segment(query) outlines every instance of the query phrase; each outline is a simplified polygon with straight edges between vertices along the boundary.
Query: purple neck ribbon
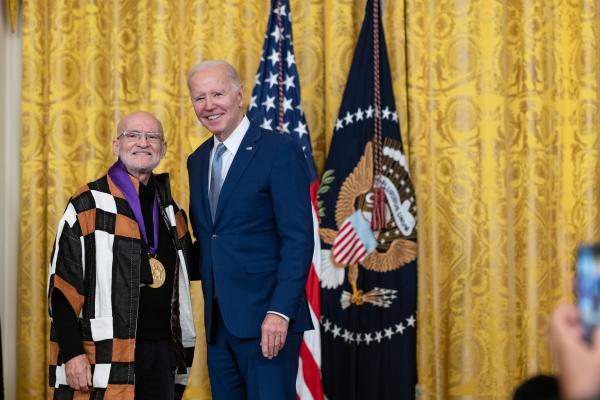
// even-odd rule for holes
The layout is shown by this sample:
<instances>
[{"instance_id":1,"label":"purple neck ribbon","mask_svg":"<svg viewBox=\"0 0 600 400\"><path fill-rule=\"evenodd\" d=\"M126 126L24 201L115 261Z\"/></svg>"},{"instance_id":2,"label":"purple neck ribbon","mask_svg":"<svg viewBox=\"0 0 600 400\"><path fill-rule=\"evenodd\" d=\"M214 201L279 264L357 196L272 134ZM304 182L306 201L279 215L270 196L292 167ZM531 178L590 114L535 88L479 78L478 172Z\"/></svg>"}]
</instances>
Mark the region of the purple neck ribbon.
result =
<instances>
[{"instance_id":1,"label":"purple neck ribbon","mask_svg":"<svg viewBox=\"0 0 600 400\"><path fill-rule=\"evenodd\" d=\"M149 249L149 253L152 257L156 255L158 244L158 204L157 195L155 194L152 211L153 227L153 237L154 239L152 248L149 245L146 232L144 219L141 210L141 205L138 193L136 191L134 185L126 168L122 162L119 159L108 171L109 176L115 184L123 193L127 202L132 210L141 232L142 237Z\"/></svg>"}]
</instances>

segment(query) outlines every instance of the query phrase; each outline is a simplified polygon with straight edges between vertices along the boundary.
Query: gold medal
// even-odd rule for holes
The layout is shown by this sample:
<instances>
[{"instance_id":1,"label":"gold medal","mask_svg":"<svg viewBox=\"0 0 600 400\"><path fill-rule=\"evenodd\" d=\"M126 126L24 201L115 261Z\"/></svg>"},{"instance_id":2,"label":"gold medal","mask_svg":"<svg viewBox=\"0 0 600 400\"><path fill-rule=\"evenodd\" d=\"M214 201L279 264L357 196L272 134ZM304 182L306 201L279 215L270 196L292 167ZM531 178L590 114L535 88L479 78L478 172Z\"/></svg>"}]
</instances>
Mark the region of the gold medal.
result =
<instances>
[{"instance_id":1,"label":"gold medal","mask_svg":"<svg viewBox=\"0 0 600 400\"><path fill-rule=\"evenodd\" d=\"M164 284L166 276L165 269L162 263L157 259L151 256L149 259L150 266L153 279L153 284L150 285L150 287L155 288L159 288Z\"/></svg>"}]
</instances>

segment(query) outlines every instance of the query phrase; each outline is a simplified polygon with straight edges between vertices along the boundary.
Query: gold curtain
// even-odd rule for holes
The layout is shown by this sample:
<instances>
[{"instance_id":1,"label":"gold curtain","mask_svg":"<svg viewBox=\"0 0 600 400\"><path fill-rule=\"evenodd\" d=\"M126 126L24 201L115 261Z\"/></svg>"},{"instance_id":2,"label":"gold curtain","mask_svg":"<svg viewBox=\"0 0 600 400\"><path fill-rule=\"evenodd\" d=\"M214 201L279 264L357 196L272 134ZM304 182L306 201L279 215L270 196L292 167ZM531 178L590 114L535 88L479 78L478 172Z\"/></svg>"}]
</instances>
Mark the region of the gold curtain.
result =
<instances>
[{"instance_id":1,"label":"gold curtain","mask_svg":"<svg viewBox=\"0 0 600 400\"><path fill-rule=\"evenodd\" d=\"M419 215L419 264L418 369L423 399L509 399L512 389L526 376L540 371L551 372L552 364L546 342L548 315L558 302L570 300L575 246L581 240L600 240L598 209L599 190L598 136L599 130L598 42L600 2L592 0L537 0L479 1L457 0L417 1L407 0L409 132L410 161L416 186Z\"/></svg>"},{"instance_id":2,"label":"gold curtain","mask_svg":"<svg viewBox=\"0 0 600 400\"><path fill-rule=\"evenodd\" d=\"M402 133L418 197L419 217L419 272L418 365L421 398L428 399L505 399L520 379L534 372L552 370L545 339L548 314L558 301L569 297L574 247L578 241L598 239L598 130L600 121L598 97L599 0L384 0L383 14L397 106L402 120ZM114 160L109 147L119 117L141 108L155 113L163 122L169 150L159 169L171 173L174 196L187 208L188 195L185 159L208 136L196 120L186 94L185 71L199 60L210 58L226 59L239 68L248 97L253 87L267 21L270 1L210 0L133 0L93 1L24 0L23 9L22 187L18 316L18 399L43 399L47 380L45 360L48 328L46 297L47 264L57 223L69 196L82 184L101 175ZM364 12L365 0L292 1L294 43L302 90L317 166L322 169ZM200 345L186 399L210 399L201 320L201 294L197 284L193 290Z\"/></svg>"}]
</instances>

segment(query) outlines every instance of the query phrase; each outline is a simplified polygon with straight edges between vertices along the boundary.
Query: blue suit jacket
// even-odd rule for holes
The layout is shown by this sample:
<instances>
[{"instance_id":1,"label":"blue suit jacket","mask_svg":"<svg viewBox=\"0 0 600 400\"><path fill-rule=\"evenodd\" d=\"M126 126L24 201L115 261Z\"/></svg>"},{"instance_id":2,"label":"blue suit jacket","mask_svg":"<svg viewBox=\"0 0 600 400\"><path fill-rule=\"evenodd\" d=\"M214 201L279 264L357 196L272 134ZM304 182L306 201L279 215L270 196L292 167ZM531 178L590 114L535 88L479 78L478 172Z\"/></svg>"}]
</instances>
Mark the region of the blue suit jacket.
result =
<instances>
[{"instance_id":1,"label":"blue suit jacket","mask_svg":"<svg viewBox=\"0 0 600 400\"><path fill-rule=\"evenodd\" d=\"M204 312L207 340L211 341L214 303L216 297L225 324L232 334L241 338L255 338L261 336L261 325L267 311L275 311L290 317L289 333L297 333L313 328L306 299L305 285L312 258L314 241L307 165L301 147L291 138L264 130L251 123L235 156L222 187L215 215L215 221L212 221L208 199L208 177L210 153L214 143L212 136L188 157L190 197L190 218L194 234L200 247L200 274L205 302Z\"/></svg>"}]
</instances>

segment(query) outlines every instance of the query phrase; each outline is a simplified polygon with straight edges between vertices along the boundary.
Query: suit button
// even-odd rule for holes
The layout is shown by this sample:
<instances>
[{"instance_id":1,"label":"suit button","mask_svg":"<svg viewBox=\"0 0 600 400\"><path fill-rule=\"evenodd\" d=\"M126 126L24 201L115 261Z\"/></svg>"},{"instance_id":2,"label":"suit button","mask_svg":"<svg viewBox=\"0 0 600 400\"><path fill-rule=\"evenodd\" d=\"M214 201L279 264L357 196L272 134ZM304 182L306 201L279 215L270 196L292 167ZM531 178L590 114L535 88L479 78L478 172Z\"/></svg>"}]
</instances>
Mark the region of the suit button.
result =
<instances>
[{"instance_id":1,"label":"suit button","mask_svg":"<svg viewBox=\"0 0 600 400\"><path fill-rule=\"evenodd\" d=\"M213 234L211 238L214 240L218 238L218 235L214 234Z\"/></svg>"}]
</instances>

